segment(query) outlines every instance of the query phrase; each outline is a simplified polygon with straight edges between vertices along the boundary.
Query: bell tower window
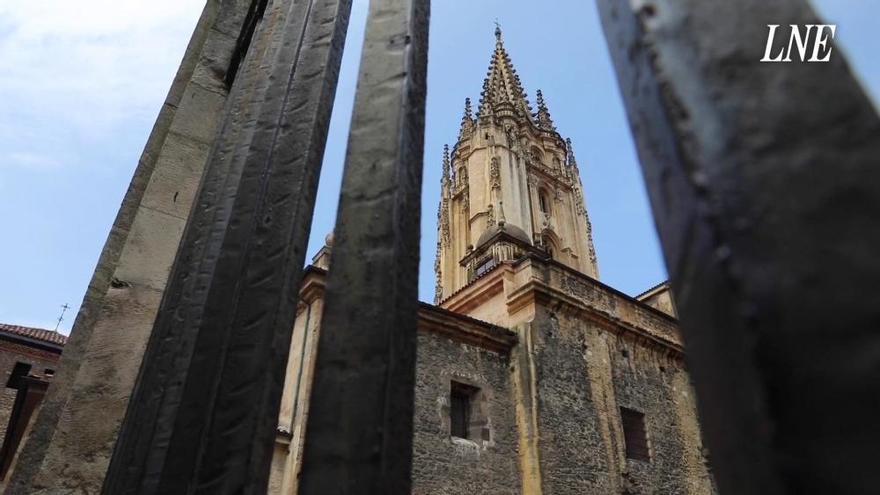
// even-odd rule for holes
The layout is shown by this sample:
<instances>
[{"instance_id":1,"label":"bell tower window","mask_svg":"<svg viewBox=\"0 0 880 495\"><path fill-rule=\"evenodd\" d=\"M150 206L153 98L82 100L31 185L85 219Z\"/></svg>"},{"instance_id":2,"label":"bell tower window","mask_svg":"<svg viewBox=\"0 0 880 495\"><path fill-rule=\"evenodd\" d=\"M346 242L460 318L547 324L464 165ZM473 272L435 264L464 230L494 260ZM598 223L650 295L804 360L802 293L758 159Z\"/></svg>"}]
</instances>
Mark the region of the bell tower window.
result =
<instances>
[{"instance_id":1,"label":"bell tower window","mask_svg":"<svg viewBox=\"0 0 880 495\"><path fill-rule=\"evenodd\" d=\"M540 211L547 216L551 215L550 202L546 191L541 190L539 194L539 201Z\"/></svg>"}]
</instances>

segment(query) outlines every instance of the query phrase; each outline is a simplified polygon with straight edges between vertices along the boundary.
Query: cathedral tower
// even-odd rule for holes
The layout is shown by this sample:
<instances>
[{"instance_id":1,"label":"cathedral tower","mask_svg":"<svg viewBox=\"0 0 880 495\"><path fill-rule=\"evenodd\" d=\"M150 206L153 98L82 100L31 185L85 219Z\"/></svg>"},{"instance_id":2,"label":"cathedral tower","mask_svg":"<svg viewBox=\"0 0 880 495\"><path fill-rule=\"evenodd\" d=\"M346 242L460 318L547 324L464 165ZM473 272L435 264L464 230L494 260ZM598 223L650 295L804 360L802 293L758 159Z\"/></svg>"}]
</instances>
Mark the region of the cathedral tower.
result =
<instances>
[{"instance_id":1,"label":"cathedral tower","mask_svg":"<svg viewBox=\"0 0 880 495\"><path fill-rule=\"evenodd\" d=\"M570 140L565 139L557 132L540 89L536 94L536 112L532 110L518 76L504 47L501 30L496 28L496 43L475 116L469 97L466 101L457 143L443 151L441 197L438 212L438 240L435 264L436 282L435 302L439 303L481 275L504 261L512 261L528 253L546 256L594 278L599 278L589 219L585 207L582 184Z\"/></svg>"}]
</instances>

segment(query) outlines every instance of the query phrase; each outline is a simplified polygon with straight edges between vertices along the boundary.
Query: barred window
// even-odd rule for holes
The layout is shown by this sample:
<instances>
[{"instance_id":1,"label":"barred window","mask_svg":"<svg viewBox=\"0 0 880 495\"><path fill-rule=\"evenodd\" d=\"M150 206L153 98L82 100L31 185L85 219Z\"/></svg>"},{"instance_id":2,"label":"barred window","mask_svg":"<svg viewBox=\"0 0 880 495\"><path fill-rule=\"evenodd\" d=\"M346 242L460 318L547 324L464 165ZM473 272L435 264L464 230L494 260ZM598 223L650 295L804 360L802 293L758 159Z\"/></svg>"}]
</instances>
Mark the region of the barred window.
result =
<instances>
[{"instance_id":1,"label":"barred window","mask_svg":"<svg viewBox=\"0 0 880 495\"><path fill-rule=\"evenodd\" d=\"M650 456L645 425L645 418L644 414L638 411L622 407L620 407L621 420L624 434L626 458L645 461L650 461Z\"/></svg>"},{"instance_id":2,"label":"barred window","mask_svg":"<svg viewBox=\"0 0 880 495\"><path fill-rule=\"evenodd\" d=\"M472 417L472 412L473 400L479 388L452 381L451 385L450 394L450 436L465 439L470 438L470 429Z\"/></svg>"}]
</instances>

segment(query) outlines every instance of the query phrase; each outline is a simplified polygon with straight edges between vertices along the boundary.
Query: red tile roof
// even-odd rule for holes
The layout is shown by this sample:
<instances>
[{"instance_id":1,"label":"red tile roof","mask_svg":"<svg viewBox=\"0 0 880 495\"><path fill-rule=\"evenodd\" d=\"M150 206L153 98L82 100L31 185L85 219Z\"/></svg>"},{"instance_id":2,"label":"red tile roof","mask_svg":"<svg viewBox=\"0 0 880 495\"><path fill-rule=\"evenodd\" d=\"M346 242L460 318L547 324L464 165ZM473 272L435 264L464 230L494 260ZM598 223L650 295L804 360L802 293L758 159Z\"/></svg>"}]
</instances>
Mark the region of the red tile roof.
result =
<instances>
[{"instance_id":1,"label":"red tile roof","mask_svg":"<svg viewBox=\"0 0 880 495\"><path fill-rule=\"evenodd\" d=\"M0 332L7 333L62 346L66 344L67 340L67 336L54 331L30 327L0 323Z\"/></svg>"}]
</instances>

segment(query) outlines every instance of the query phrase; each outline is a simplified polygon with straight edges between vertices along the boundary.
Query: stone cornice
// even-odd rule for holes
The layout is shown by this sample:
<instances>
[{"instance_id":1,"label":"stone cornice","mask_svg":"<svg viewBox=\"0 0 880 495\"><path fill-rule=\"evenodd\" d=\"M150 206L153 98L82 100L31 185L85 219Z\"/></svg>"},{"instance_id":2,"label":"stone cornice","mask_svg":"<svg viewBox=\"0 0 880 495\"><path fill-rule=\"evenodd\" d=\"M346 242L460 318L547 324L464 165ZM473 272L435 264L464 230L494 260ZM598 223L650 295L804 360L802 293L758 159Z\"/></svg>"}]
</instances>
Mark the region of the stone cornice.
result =
<instances>
[{"instance_id":1,"label":"stone cornice","mask_svg":"<svg viewBox=\"0 0 880 495\"><path fill-rule=\"evenodd\" d=\"M528 257L519 261L513 271L518 273L522 270L532 270L528 281L506 296L510 314L530 303L537 303L543 306L554 305L556 310L570 312L589 319L601 325L609 331L616 333L624 333L649 346L660 349L677 356L683 355L684 347L679 333L676 319L625 294L566 266L551 260L543 260L536 257Z\"/></svg>"},{"instance_id":2,"label":"stone cornice","mask_svg":"<svg viewBox=\"0 0 880 495\"><path fill-rule=\"evenodd\" d=\"M508 354L512 348L516 345L518 340L515 334L509 330L436 306L419 301L418 318L418 331L431 332L443 336L452 340L502 354ZM298 311L304 310L306 306L315 300L323 297L326 281L327 270L309 264L305 271L300 293L301 299Z\"/></svg>"},{"instance_id":3,"label":"stone cornice","mask_svg":"<svg viewBox=\"0 0 880 495\"><path fill-rule=\"evenodd\" d=\"M502 354L508 354L517 343L518 339L512 331L429 304L420 302L418 327L420 331L426 331L436 333L456 341Z\"/></svg>"}]
</instances>

